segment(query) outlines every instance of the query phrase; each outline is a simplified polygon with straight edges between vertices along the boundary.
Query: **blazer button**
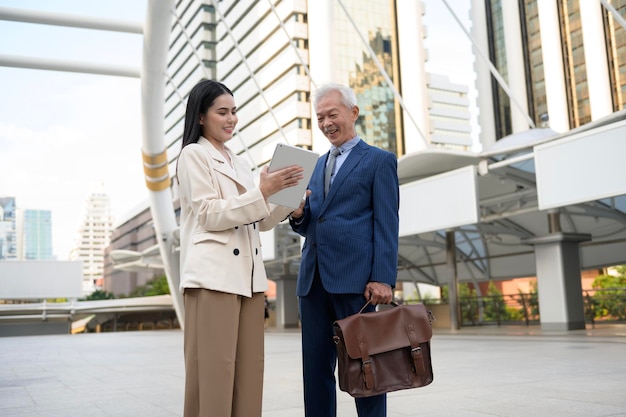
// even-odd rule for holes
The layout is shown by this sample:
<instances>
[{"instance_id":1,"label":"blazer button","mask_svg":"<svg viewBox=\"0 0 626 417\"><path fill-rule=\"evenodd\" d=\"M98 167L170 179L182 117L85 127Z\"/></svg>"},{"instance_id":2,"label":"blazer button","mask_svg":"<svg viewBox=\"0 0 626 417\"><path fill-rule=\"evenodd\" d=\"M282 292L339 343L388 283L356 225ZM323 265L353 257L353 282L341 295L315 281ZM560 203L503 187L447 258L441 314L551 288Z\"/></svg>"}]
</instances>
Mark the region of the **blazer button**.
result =
<instances>
[{"instance_id":1,"label":"blazer button","mask_svg":"<svg viewBox=\"0 0 626 417\"><path fill-rule=\"evenodd\" d=\"M326 220L322 217L320 217L318 220L319 223L322 223Z\"/></svg>"},{"instance_id":2,"label":"blazer button","mask_svg":"<svg viewBox=\"0 0 626 417\"><path fill-rule=\"evenodd\" d=\"M238 230L238 226L235 226L235 230Z\"/></svg>"},{"instance_id":3,"label":"blazer button","mask_svg":"<svg viewBox=\"0 0 626 417\"><path fill-rule=\"evenodd\" d=\"M239 255L240 252L239 249L235 249L234 248L233 253L235 256Z\"/></svg>"},{"instance_id":4,"label":"blazer button","mask_svg":"<svg viewBox=\"0 0 626 417\"><path fill-rule=\"evenodd\" d=\"M255 248L255 254L259 255L258 254L258 248Z\"/></svg>"}]
</instances>

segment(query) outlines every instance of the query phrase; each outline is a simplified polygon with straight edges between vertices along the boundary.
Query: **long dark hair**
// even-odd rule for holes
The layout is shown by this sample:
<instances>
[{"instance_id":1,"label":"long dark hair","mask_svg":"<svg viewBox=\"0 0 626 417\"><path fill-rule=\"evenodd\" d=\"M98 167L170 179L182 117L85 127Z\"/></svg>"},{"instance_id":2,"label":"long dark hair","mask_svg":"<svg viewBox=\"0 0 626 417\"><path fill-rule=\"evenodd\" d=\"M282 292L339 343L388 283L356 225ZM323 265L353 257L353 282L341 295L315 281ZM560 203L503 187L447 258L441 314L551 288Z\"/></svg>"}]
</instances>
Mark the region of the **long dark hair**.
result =
<instances>
[{"instance_id":1,"label":"long dark hair","mask_svg":"<svg viewBox=\"0 0 626 417\"><path fill-rule=\"evenodd\" d=\"M196 143L202 134L202 130L199 121L201 115L206 113L208 108L212 106L216 98L224 94L229 94L233 96L232 91L222 83L216 81L204 79L197 83L192 89L189 95L186 110L183 135L181 148L181 152L184 147L192 143ZM178 166L179 160L177 160L176 167L176 176L178 180Z\"/></svg>"},{"instance_id":2,"label":"long dark hair","mask_svg":"<svg viewBox=\"0 0 626 417\"><path fill-rule=\"evenodd\" d=\"M202 130L199 121L201 115L206 113L208 108L212 106L216 98L224 94L229 94L233 96L232 91L222 83L210 80L202 80L194 86L190 92L187 104L186 111L183 136L181 149L191 143L196 143L202 134Z\"/></svg>"}]
</instances>

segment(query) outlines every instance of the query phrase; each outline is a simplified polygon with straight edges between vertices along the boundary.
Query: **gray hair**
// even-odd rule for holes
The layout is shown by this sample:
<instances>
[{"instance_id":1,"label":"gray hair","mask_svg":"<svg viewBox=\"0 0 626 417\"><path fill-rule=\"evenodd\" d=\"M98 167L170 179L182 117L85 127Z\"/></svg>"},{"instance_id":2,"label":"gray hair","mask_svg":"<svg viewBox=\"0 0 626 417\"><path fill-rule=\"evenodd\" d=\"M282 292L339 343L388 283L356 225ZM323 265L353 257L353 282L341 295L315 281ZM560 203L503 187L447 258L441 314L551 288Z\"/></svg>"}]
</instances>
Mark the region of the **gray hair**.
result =
<instances>
[{"instance_id":1,"label":"gray hair","mask_svg":"<svg viewBox=\"0 0 626 417\"><path fill-rule=\"evenodd\" d=\"M314 105L316 109L319 101L330 93L335 91L339 92L342 98L342 102L349 110L357 106L357 102L355 94L352 89L342 84L334 83L329 83L320 87L315 91L314 100Z\"/></svg>"}]
</instances>

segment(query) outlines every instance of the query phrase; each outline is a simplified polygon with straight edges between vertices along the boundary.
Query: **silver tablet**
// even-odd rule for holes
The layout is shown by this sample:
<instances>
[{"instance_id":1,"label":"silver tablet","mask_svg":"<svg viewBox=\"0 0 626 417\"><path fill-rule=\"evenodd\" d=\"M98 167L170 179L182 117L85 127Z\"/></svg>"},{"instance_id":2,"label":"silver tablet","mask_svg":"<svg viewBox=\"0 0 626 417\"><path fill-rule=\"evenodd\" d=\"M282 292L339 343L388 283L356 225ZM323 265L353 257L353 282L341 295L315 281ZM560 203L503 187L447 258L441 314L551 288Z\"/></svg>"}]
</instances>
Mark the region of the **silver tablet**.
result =
<instances>
[{"instance_id":1,"label":"silver tablet","mask_svg":"<svg viewBox=\"0 0 626 417\"><path fill-rule=\"evenodd\" d=\"M315 166L319 157L318 153L306 149L280 143L276 147L270 163L268 171L271 172L288 166L295 165L301 166L304 169L303 174L304 178L295 186L284 189L269 197L268 201L272 203L292 208L298 208L305 195L306 189L312 175Z\"/></svg>"}]
</instances>

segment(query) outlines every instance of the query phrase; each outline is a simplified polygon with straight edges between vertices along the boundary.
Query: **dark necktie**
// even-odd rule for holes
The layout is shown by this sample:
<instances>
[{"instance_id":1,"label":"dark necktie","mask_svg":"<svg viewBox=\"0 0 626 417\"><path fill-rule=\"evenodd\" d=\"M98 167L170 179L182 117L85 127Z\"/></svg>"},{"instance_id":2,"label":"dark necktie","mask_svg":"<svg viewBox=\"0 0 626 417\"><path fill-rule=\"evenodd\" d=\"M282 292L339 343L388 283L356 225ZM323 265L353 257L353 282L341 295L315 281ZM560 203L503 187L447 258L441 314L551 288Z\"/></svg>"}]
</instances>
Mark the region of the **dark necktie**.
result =
<instances>
[{"instance_id":1,"label":"dark necktie","mask_svg":"<svg viewBox=\"0 0 626 417\"><path fill-rule=\"evenodd\" d=\"M330 187L332 173L333 171L336 159L336 156L340 154L339 148L335 148L331 150L327 164L325 174L325 196L327 195Z\"/></svg>"}]
</instances>

